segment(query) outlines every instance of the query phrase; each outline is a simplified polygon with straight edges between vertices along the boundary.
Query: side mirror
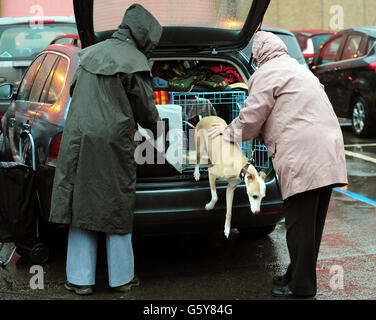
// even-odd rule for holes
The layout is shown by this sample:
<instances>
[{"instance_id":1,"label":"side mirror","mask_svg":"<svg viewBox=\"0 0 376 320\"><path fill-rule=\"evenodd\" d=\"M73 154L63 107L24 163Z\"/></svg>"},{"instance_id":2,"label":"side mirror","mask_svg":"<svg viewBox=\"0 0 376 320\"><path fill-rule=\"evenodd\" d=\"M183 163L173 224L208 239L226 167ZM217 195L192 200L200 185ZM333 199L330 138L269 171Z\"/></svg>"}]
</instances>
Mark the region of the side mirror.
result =
<instances>
[{"instance_id":1,"label":"side mirror","mask_svg":"<svg viewBox=\"0 0 376 320\"><path fill-rule=\"evenodd\" d=\"M13 85L7 83L5 84L0 85L0 100L7 100L12 98L13 96Z\"/></svg>"}]
</instances>

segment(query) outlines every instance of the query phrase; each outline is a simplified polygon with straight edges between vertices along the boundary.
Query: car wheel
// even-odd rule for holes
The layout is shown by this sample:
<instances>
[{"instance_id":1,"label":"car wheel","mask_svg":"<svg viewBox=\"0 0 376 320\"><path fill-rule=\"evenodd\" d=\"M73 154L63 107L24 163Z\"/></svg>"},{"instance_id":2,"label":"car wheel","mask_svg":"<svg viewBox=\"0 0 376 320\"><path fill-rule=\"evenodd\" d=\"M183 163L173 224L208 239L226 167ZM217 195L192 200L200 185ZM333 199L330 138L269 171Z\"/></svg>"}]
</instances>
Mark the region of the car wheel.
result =
<instances>
[{"instance_id":1,"label":"car wheel","mask_svg":"<svg viewBox=\"0 0 376 320\"><path fill-rule=\"evenodd\" d=\"M29 258L30 258L30 262L34 264L43 264L47 262L49 257L49 248L46 244L42 243L37 243L31 248Z\"/></svg>"},{"instance_id":2,"label":"car wheel","mask_svg":"<svg viewBox=\"0 0 376 320\"><path fill-rule=\"evenodd\" d=\"M352 110L352 129L354 134L358 137L364 138L369 136L371 132L371 126L369 116L369 112L367 103L363 97L359 96L360 97L356 97L353 101Z\"/></svg>"},{"instance_id":3,"label":"car wheel","mask_svg":"<svg viewBox=\"0 0 376 320\"><path fill-rule=\"evenodd\" d=\"M266 236L274 231L276 227L276 224L273 225L261 227L256 227L238 228L239 231L242 236L257 237L261 237Z\"/></svg>"}]
</instances>

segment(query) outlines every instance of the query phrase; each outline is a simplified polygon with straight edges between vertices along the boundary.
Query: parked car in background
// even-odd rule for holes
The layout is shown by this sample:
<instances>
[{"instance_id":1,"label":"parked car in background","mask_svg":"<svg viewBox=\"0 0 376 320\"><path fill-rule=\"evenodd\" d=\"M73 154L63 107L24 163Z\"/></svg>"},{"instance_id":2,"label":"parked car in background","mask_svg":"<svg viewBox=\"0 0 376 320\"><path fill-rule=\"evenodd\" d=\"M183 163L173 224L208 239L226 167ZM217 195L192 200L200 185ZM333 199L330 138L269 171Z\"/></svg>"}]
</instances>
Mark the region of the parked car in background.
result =
<instances>
[{"instance_id":1,"label":"parked car in background","mask_svg":"<svg viewBox=\"0 0 376 320\"><path fill-rule=\"evenodd\" d=\"M32 17L0 18L0 83L12 83L16 90L27 68L33 60L52 40L58 36L68 34L77 34L77 30L74 17L47 16L45 17ZM9 106L9 101L0 101L0 119Z\"/></svg>"},{"instance_id":2,"label":"parked car in background","mask_svg":"<svg viewBox=\"0 0 376 320\"><path fill-rule=\"evenodd\" d=\"M311 63L313 59L315 54L318 50L329 38L335 34L335 32L328 31L322 30L294 30L292 31L295 35L307 64Z\"/></svg>"},{"instance_id":3,"label":"parked car in background","mask_svg":"<svg viewBox=\"0 0 376 320\"><path fill-rule=\"evenodd\" d=\"M78 53L80 48L74 44L53 44L49 46L38 55L25 74L8 110L3 119L2 124L8 152L13 160L18 160L20 132L27 123L34 138L37 153L38 183L43 214L49 216L52 185L63 130L70 102L69 87L72 77L78 65ZM136 203L135 210L135 233L171 232L175 233L202 230L212 230L223 231L226 208L226 182L218 180L217 187L219 200L212 214L205 211L205 205L210 198L210 190L207 173L203 168L200 181L195 181L192 170L188 168L179 173L170 163L159 164L155 162L151 164L140 164L137 169ZM241 84L246 87L246 81L254 71L243 55L239 54L239 47L248 42L262 19L270 1L256 1L253 6L248 0L236 0L242 8L247 7L250 11L248 17L244 16L244 32L226 27L207 28L207 16L203 14L201 22L195 18L197 25L186 28L179 26L164 26L162 38L150 57L153 72L169 64L174 65L181 62L183 66L225 67L242 78ZM245 234L267 234L273 231L277 223L283 219L283 203L276 174L269 158L267 150L255 150L255 155L265 155L262 161L255 157L256 164L263 166L266 173L266 195L261 205L261 214L252 215L244 184L239 185L235 193L233 205L234 210L232 226ZM133 1L124 1L121 7L109 7L106 0L74 0L74 6L83 49L111 36L121 22L114 18L115 14L120 20L126 8L131 5ZM176 92L175 98L183 97L184 101L200 98L210 100L219 115L230 122L234 113L245 100L245 93L238 90L208 93L196 92L193 88L191 92ZM169 17L181 13L183 9L170 6L168 1L160 2L155 6L149 1L138 1L152 12L156 8ZM30 157L28 146L25 142L24 158L20 161L27 162ZM97 18L107 27L99 32L96 26ZM199 108L200 99L196 101L190 108ZM237 105L235 99L238 95L243 98ZM191 3L186 3L193 9L201 10L201 7L193 8ZM103 8L109 8L111 12L104 12ZM183 110L188 106L181 103ZM4 97L8 90L4 87ZM170 91L170 98L174 97Z\"/></svg>"},{"instance_id":4,"label":"parked car in background","mask_svg":"<svg viewBox=\"0 0 376 320\"><path fill-rule=\"evenodd\" d=\"M313 72L324 86L329 98L338 117L343 117L351 119L352 123L352 128L355 135L361 137L368 137L375 133L376 123L376 96L375 92L376 84L376 50L375 46L376 36L376 27L360 27L341 31L327 41L317 53L311 67Z\"/></svg>"},{"instance_id":5,"label":"parked car in background","mask_svg":"<svg viewBox=\"0 0 376 320\"><path fill-rule=\"evenodd\" d=\"M293 33L287 30L277 27L268 26L262 25L261 30L274 33L276 35L286 44L290 56L295 59L301 64L308 67L298 43L296 38ZM241 50L249 60L252 55L252 48L253 38L246 47Z\"/></svg>"},{"instance_id":6,"label":"parked car in background","mask_svg":"<svg viewBox=\"0 0 376 320\"><path fill-rule=\"evenodd\" d=\"M78 35L67 35L56 38L52 43L39 53L26 71L16 93L13 93L13 84L0 84L0 94L1 98L11 97L11 104L1 121L3 132L3 148L2 161L13 161L31 164L31 154L25 151L30 149L29 141L25 142L22 160L19 156L19 144L20 135L25 126L30 126L37 152L36 163L39 180L39 195L43 216L48 217L50 204L51 190L54 172L48 169L55 167L67 111L70 103L69 84L78 65L78 54L80 47ZM67 44L64 40L69 41Z\"/></svg>"}]
</instances>

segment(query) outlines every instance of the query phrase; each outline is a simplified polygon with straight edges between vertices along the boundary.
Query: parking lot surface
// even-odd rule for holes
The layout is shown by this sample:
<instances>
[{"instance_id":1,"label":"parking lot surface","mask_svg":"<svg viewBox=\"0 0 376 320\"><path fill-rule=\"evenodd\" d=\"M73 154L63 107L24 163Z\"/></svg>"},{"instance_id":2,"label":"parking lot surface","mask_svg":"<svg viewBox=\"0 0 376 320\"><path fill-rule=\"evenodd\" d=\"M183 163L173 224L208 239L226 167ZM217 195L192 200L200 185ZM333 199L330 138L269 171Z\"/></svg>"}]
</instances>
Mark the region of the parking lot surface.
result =
<instances>
[{"instance_id":1,"label":"parking lot surface","mask_svg":"<svg viewBox=\"0 0 376 320\"><path fill-rule=\"evenodd\" d=\"M131 300L262 300L277 299L270 296L272 277L276 274L282 274L289 263L289 258L285 240L285 228L283 220L270 235L260 238L246 237L233 228L228 240L220 233L214 233L208 228L207 232L198 234L142 236L138 235L133 236L136 272L141 280L141 286L128 293L114 293L108 286L104 239L100 239L97 266L97 281L94 294L87 297L78 296L64 289L65 275L66 241L64 233L56 234L51 243L51 256L49 261L43 265L43 288L31 289L39 283L32 277L38 273L30 273L32 267L26 259L15 257L10 265L0 270L0 299L8 300L29 299L57 300L76 299L91 300L95 299L106 300L118 299ZM318 293L314 300L372 300L376 299L376 210L376 139L355 139L348 129L343 128L344 133L349 183L347 188L333 191L317 266L318 278Z\"/></svg>"}]
</instances>

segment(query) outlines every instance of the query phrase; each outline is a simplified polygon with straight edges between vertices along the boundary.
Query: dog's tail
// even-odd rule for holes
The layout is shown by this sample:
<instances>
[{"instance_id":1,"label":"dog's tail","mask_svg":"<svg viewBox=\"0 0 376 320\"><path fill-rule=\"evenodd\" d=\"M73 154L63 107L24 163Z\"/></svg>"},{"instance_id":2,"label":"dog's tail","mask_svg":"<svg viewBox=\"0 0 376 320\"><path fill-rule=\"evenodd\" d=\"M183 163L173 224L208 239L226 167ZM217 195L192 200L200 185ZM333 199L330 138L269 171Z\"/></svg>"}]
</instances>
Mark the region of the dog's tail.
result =
<instances>
[{"instance_id":1,"label":"dog's tail","mask_svg":"<svg viewBox=\"0 0 376 320\"><path fill-rule=\"evenodd\" d=\"M192 125L192 124L187 121L182 121L184 122L189 126L194 129L196 129L196 127Z\"/></svg>"}]
</instances>

